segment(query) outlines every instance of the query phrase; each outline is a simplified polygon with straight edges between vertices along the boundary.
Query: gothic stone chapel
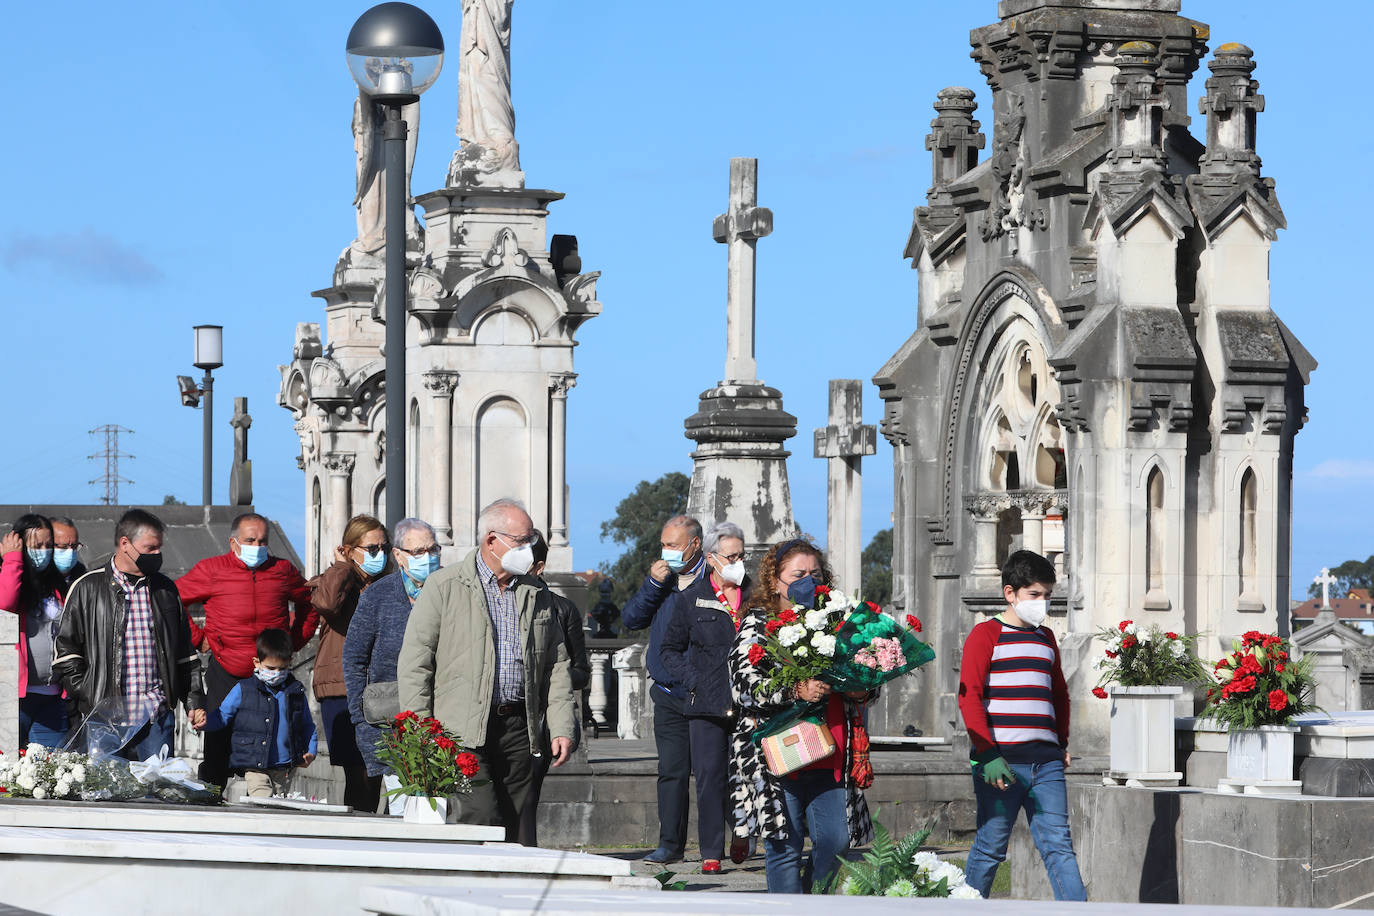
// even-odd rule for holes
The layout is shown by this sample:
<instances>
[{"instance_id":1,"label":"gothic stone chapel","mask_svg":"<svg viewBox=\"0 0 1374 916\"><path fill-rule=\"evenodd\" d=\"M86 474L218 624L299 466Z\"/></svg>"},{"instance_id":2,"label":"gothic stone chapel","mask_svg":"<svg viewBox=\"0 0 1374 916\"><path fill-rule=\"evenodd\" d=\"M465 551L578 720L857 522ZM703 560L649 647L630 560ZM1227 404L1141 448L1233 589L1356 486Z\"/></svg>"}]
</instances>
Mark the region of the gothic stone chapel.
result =
<instances>
[{"instance_id":1,"label":"gothic stone chapel","mask_svg":"<svg viewBox=\"0 0 1374 916\"><path fill-rule=\"evenodd\" d=\"M971 31L972 54L992 90L992 149L987 158L972 90L941 89L926 144L932 155L933 185L916 213L906 252L919 276L917 329L873 378L886 405L882 431L894 448L894 601L923 618L940 660L915 691L887 711L889 728L909 720L936 735L959 729L956 698L960 645L973 624L1002 607L999 565L1019 545L1048 554L1061 571L1050 611L1075 703L1073 745L1084 752L1104 748L1108 706L1092 698L1095 629L1127 618L1204 635L1199 654L1212 658L1248 628L1286 631L1290 586L1291 473L1294 438L1305 419L1304 386L1316 364L1270 307L1267 254L1285 219L1256 151L1257 116L1263 109L1251 48L1231 42L1215 48L1198 111L1205 120L1205 144L1190 133L1188 81L1208 52L1209 27L1179 15L1180 0L1001 0L998 23Z\"/></svg>"}]
</instances>

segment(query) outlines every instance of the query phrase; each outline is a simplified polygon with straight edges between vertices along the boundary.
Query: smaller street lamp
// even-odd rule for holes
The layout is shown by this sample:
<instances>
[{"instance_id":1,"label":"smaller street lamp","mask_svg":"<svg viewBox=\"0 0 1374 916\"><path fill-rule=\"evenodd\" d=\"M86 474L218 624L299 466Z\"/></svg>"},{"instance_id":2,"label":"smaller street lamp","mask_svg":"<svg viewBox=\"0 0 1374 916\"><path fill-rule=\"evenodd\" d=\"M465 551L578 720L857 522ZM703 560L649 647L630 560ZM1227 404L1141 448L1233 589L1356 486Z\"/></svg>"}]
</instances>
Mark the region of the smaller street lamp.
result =
<instances>
[{"instance_id":1,"label":"smaller street lamp","mask_svg":"<svg viewBox=\"0 0 1374 916\"><path fill-rule=\"evenodd\" d=\"M204 397L203 416L203 476L202 497L203 505L208 506L212 504L213 381L211 370L222 367L222 325L198 325L193 328L194 336L194 366L205 370L199 389L190 376L177 376L182 404L191 407L197 407Z\"/></svg>"},{"instance_id":2,"label":"smaller street lamp","mask_svg":"<svg viewBox=\"0 0 1374 916\"><path fill-rule=\"evenodd\" d=\"M385 470L386 526L389 531L405 516L405 445L406 407L405 374L405 234L404 211L408 190L405 183L405 153L407 130L401 107L418 101L420 95L435 82L442 66L444 45L440 30L431 17L418 7L402 2L383 2L364 12L353 25L346 42L346 57L351 74L361 90L385 110L383 128L385 183L385 397Z\"/></svg>"}]
</instances>

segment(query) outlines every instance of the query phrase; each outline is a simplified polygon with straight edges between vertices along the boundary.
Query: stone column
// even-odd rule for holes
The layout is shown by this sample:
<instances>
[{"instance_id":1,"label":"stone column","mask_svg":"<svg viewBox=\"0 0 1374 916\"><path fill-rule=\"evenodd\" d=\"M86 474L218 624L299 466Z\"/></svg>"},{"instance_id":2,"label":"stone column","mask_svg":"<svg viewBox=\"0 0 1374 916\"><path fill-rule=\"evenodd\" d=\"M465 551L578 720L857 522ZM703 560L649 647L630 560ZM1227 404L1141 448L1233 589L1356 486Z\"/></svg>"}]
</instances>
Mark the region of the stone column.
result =
<instances>
[{"instance_id":1,"label":"stone column","mask_svg":"<svg viewBox=\"0 0 1374 916\"><path fill-rule=\"evenodd\" d=\"M568 546L566 482L566 413L568 392L576 383L576 373L560 372L550 374L550 395L551 399L550 428L550 547L563 547Z\"/></svg>"},{"instance_id":2,"label":"stone column","mask_svg":"<svg viewBox=\"0 0 1374 916\"><path fill-rule=\"evenodd\" d=\"M588 700L588 708L595 723L600 727L610 724L606 714L609 701L609 694L607 688L608 665L611 660L612 652L608 650L598 650L594 649L589 652L590 674Z\"/></svg>"},{"instance_id":3,"label":"stone column","mask_svg":"<svg viewBox=\"0 0 1374 916\"><path fill-rule=\"evenodd\" d=\"M449 545L453 543L451 516L452 467L451 462L453 427L453 393L459 381L459 373L455 371L433 370L423 374L425 388L432 393L434 441L429 453L433 481L431 487L432 498L429 521L434 529L439 545Z\"/></svg>"},{"instance_id":4,"label":"stone column","mask_svg":"<svg viewBox=\"0 0 1374 916\"><path fill-rule=\"evenodd\" d=\"M876 450L876 426L862 424L862 383L858 380L831 379L830 383L829 426L814 430L814 455L828 461L828 503L827 556L842 588L850 594L862 589L861 574L862 537L861 520L861 456L874 454Z\"/></svg>"},{"instance_id":5,"label":"stone column","mask_svg":"<svg viewBox=\"0 0 1374 916\"><path fill-rule=\"evenodd\" d=\"M329 480L326 515L328 521L325 543L331 546L327 549L321 544L320 553L322 558L333 555L332 545L341 542L350 515L351 491L351 474L354 468L356 459L353 453L327 453L322 458L322 463L329 473Z\"/></svg>"},{"instance_id":6,"label":"stone column","mask_svg":"<svg viewBox=\"0 0 1374 916\"><path fill-rule=\"evenodd\" d=\"M974 538L974 564L970 574L976 577L1000 577L1001 572L997 563L996 548L998 513L1008 504L1005 494L974 494L965 498L965 507L973 517L975 525Z\"/></svg>"}]
</instances>

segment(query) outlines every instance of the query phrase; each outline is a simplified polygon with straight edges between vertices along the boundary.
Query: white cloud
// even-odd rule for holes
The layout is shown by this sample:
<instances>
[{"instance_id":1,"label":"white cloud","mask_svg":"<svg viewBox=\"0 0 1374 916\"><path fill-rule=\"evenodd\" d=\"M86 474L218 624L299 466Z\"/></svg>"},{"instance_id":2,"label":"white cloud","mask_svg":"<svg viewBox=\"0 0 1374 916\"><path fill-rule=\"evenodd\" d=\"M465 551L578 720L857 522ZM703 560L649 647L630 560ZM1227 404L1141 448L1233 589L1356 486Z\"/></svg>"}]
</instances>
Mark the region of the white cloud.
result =
<instances>
[{"instance_id":1,"label":"white cloud","mask_svg":"<svg viewBox=\"0 0 1374 916\"><path fill-rule=\"evenodd\" d=\"M1374 459L1347 459L1337 458L1324 460L1311 469L1299 472L1301 476L1314 479L1337 480L1374 480Z\"/></svg>"}]
</instances>

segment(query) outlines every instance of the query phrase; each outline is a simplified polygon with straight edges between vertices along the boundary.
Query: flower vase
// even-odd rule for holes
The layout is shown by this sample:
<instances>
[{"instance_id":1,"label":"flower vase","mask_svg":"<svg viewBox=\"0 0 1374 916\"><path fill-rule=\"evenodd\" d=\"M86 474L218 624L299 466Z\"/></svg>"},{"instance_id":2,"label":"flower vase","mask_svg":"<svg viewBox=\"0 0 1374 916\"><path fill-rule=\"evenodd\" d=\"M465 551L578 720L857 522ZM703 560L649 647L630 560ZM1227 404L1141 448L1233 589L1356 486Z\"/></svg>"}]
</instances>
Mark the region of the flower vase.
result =
<instances>
[{"instance_id":1,"label":"flower vase","mask_svg":"<svg viewBox=\"0 0 1374 916\"><path fill-rule=\"evenodd\" d=\"M405 804L403 818L405 822L419 824L438 824L455 823L458 812L454 799L447 797L412 796L405 796Z\"/></svg>"},{"instance_id":2,"label":"flower vase","mask_svg":"<svg viewBox=\"0 0 1374 916\"><path fill-rule=\"evenodd\" d=\"M1293 779L1294 747L1294 735L1298 729L1290 725L1277 725L1246 729L1232 729L1228 732L1227 777L1219 781L1218 788L1222 792L1253 794L1297 794L1301 792L1301 781Z\"/></svg>"},{"instance_id":3,"label":"flower vase","mask_svg":"<svg viewBox=\"0 0 1374 916\"><path fill-rule=\"evenodd\" d=\"M1181 686L1115 686L1110 688L1111 705L1110 720L1110 765L1104 776L1104 784L1138 787L1178 786L1183 774L1175 769L1175 699L1184 692Z\"/></svg>"}]
</instances>

